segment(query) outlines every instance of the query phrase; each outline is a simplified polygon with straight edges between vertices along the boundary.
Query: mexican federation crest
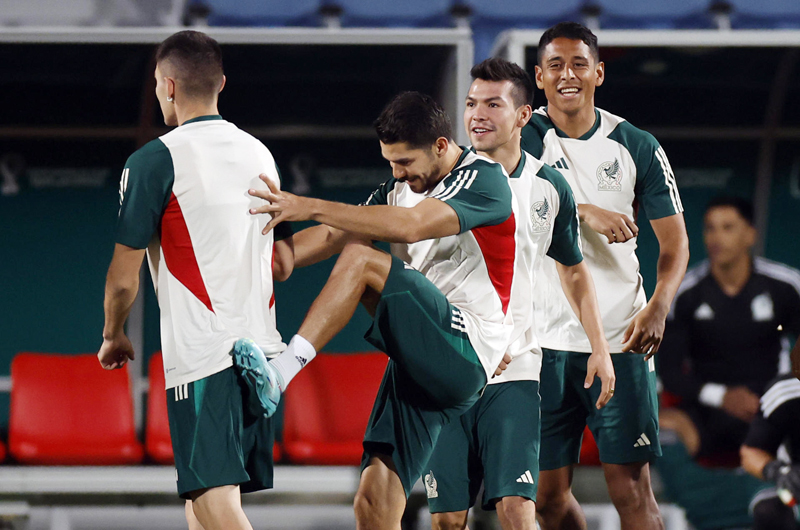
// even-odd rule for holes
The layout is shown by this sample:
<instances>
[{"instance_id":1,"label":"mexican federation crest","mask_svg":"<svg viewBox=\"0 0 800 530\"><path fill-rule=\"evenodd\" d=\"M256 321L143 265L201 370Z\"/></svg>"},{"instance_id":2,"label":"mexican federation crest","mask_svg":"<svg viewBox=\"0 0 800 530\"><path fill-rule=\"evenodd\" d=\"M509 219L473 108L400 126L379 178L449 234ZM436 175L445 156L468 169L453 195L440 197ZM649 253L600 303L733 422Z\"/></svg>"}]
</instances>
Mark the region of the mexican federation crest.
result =
<instances>
[{"instance_id":1,"label":"mexican federation crest","mask_svg":"<svg viewBox=\"0 0 800 530\"><path fill-rule=\"evenodd\" d=\"M552 212L547 198L544 198L544 200L534 203L531 208L530 215L532 226L532 230L535 232L545 232L549 230L551 224Z\"/></svg>"},{"instance_id":2,"label":"mexican federation crest","mask_svg":"<svg viewBox=\"0 0 800 530\"><path fill-rule=\"evenodd\" d=\"M616 157L613 162L604 162L597 169L596 174L598 181L598 191L621 191L622 187L621 181L622 179L622 173L619 161Z\"/></svg>"},{"instance_id":3,"label":"mexican federation crest","mask_svg":"<svg viewBox=\"0 0 800 530\"><path fill-rule=\"evenodd\" d=\"M428 498L438 498L437 482L435 478L432 469L429 474L424 475L424 484L426 492Z\"/></svg>"}]
</instances>

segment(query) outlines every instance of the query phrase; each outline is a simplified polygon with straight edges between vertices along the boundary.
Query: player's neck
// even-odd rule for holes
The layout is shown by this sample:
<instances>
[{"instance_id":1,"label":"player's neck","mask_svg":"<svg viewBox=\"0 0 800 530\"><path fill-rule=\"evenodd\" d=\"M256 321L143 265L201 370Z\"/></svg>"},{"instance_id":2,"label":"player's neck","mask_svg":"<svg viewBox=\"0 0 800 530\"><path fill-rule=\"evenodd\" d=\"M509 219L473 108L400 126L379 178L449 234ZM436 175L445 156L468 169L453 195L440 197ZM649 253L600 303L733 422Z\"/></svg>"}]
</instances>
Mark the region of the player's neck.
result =
<instances>
[{"instance_id":1,"label":"player's neck","mask_svg":"<svg viewBox=\"0 0 800 530\"><path fill-rule=\"evenodd\" d=\"M192 102L190 101L176 109L176 115L178 120L178 124L181 125L189 120L203 116L211 116L219 114L218 108L216 102L209 104L210 103Z\"/></svg>"},{"instance_id":2,"label":"player's neck","mask_svg":"<svg viewBox=\"0 0 800 530\"><path fill-rule=\"evenodd\" d=\"M517 168L521 160L522 152L518 141L516 144L510 142L490 152L478 151L478 154L485 156L502 165L508 175L511 175Z\"/></svg>"},{"instance_id":3,"label":"player's neck","mask_svg":"<svg viewBox=\"0 0 800 530\"><path fill-rule=\"evenodd\" d=\"M550 119L557 128L566 134L571 138L579 138L588 132L595 125L596 119L596 115L594 105L587 105L582 108L576 113L566 113L559 110L552 105L548 105L547 112Z\"/></svg>"},{"instance_id":4,"label":"player's neck","mask_svg":"<svg viewBox=\"0 0 800 530\"><path fill-rule=\"evenodd\" d=\"M748 281L752 273L752 259L748 254L728 263L713 263L711 266L711 274L723 292L727 295L732 297L738 295L742 290Z\"/></svg>"},{"instance_id":5,"label":"player's neck","mask_svg":"<svg viewBox=\"0 0 800 530\"><path fill-rule=\"evenodd\" d=\"M463 151L460 146L451 141L449 144L448 150L444 157L442 164L443 171L437 181L437 183L453 171Z\"/></svg>"}]
</instances>

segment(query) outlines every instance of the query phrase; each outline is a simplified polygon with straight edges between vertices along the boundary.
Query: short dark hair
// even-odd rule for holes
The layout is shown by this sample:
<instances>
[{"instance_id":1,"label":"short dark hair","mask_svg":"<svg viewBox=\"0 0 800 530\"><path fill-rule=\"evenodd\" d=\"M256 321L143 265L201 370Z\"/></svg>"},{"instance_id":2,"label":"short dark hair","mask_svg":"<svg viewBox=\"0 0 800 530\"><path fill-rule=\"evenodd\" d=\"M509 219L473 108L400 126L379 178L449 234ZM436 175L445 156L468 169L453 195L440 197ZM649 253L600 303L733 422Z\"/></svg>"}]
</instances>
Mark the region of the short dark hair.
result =
<instances>
[{"instance_id":1,"label":"short dark hair","mask_svg":"<svg viewBox=\"0 0 800 530\"><path fill-rule=\"evenodd\" d=\"M743 219L745 219L749 225L753 226L754 220L753 204L748 200L740 197L728 195L722 195L713 198L708 204L704 213L708 213L711 209L719 207L730 207L735 209Z\"/></svg>"},{"instance_id":2,"label":"short dark hair","mask_svg":"<svg viewBox=\"0 0 800 530\"><path fill-rule=\"evenodd\" d=\"M599 62L599 50L597 38L591 30L581 24L574 22L561 22L550 28L544 32L540 39L537 50L538 64L542 65L544 51L547 45L557 38L565 38L571 40L581 40L588 46L592 55L596 62Z\"/></svg>"},{"instance_id":3,"label":"short dark hair","mask_svg":"<svg viewBox=\"0 0 800 530\"><path fill-rule=\"evenodd\" d=\"M521 67L517 64L498 57L491 57L472 67L470 74L473 80L478 79L489 81L509 81L513 84L512 97L516 107L532 104L534 87L533 83L529 74Z\"/></svg>"},{"instance_id":4,"label":"short dark hair","mask_svg":"<svg viewBox=\"0 0 800 530\"><path fill-rule=\"evenodd\" d=\"M394 144L404 142L414 149L432 146L438 138L443 137L452 140L452 127L448 116L439 104L430 96L417 92L401 92L389 102L374 123L374 127L381 142L385 144Z\"/></svg>"},{"instance_id":5,"label":"short dark hair","mask_svg":"<svg viewBox=\"0 0 800 530\"><path fill-rule=\"evenodd\" d=\"M156 50L156 64L169 64L174 70L173 74L181 89L187 96L204 98L216 96L222 84L223 74L222 54L219 44L212 38L202 32L186 30L174 34L162 42Z\"/></svg>"}]
</instances>

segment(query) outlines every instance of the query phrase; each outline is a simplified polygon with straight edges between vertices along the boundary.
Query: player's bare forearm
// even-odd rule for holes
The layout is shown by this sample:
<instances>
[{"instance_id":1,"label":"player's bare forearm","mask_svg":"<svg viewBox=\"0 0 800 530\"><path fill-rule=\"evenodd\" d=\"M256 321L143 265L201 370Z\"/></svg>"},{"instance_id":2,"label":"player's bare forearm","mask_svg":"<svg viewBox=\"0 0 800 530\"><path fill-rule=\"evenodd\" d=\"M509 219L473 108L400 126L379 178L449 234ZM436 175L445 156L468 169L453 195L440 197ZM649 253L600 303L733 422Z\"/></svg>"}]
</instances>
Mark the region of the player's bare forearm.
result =
<instances>
[{"instance_id":1,"label":"player's bare forearm","mask_svg":"<svg viewBox=\"0 0 800 530\"><path fill-rule=\"evenodd\" d=\"M145 253L145 249L135 249L116 243L114 254L107 275L104 304L105 322L103 332L104 339L108 340L120 336L123 332L123 327L137 295L139 286L139 272Z\"/></svg>"},{"instance_id":2,"label":"player's bare forearm","mask_svg":"<svg viewBox=\"0 0 800 530\"><path fill-rule=\"evenodd\" d=\"M325 260L341 252L349 238L348 233L325 225L318 225L303 230L294 235L294 262L296 269L312 265Z\"/></svg>"},{"instance_id":3,"label":"player's bare forearm","mask_svg":"<svg viewBox=\"0 0 800 530\"><path fill-rule=\"evenodd\" d=\"M592 347L592 351L596 353L609 353L609 346L605 336L594 284L587 262L583 261L575 265L566 266L556 262L557 268L563 291L586 333Z\"/></svg>"},{"instance_id":4,"label":"player's bare forearm","mask_svg":"<svg viewBox=\"0 0 800 530\"><path fill-rule=\"evenodd\" d=\"M761 449L745 445L742 445L740 449L740 455L742 466L745 471L759 479L764 481L763 473L764 467L770 462L776 458L771 454Z\"/></svg>"},{"instance_id":5,"label":"player's bare forearm","mask_svg":"<svg viewBox=\"0 0 800 530\"><path fill-rule=\"evenodd\" d=\"M250 210L251 215L269 213L273 217L263 230L265 234L281 222L313 220L337 229L361 235L368 239L396 243L409 243L458 234L460 230L460 222L455 210L442 201L435 199L426 199L412 208L383 205L367 206L357 206L298 196L279 190L278 186L262 175L262 180L267 184L268 190L249 189L249 194L264 199L268 203Z\"/></svg>"},{"instance_id":6,"label":"player's bare forearm","mask_svg":"<svg viewBox=\"0 0 800 530\"><path fill-rule=\"evenodd\" d=\"M295 265L294 236L275 242L273 246L272 275L275 281L283 282L291 276Z\"/></svg>"},{"instance_id":7,"label":"player's bare forearm","mask_svg":"<svg viewBox=\"0 0 800 530\"><path fill-rule=\"evenodd\" d=\"M689 244L683 214L678 214L651 221L651 225L657 238L660 247L657 268L657 282L653 295L648 303L665 319L674 298L685 274L689 259Z\"/></svg>"}]
</instances>

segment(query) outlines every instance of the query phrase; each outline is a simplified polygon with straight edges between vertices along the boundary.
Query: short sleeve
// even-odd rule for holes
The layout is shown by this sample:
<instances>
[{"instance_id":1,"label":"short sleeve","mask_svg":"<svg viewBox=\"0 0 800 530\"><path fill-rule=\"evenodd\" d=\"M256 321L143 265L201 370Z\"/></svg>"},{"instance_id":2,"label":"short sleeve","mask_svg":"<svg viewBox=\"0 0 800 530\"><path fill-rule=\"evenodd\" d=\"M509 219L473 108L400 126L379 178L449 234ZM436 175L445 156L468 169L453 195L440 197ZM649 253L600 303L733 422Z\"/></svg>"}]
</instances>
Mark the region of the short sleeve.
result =
<instances>
[{"instance_id":1,"label":"short sleeve","mask_svg":"<svg viewBox=\"0 0 800 530\"><path fill-rule=\"evenodd\" d=\"M482 226L493 226L504 222L512 215L512 196L507 177L499 164L477 161L456 170L444 180L445 187L442 191L432 196L446 203L454 209L458 216L460 224L460 233Z\"/></svg>"},{"instance_id":2,"label":"short sleeve","mask_svg":"<svg viewBox=\"0 0 800 530\"><path fill-rule=\"evenodd\" d=\"M752 447L759 449L773 455L777 454L777 452L784 439L783 433L774 425L769 422L763 415L760 409L750 424L746 437L743 444Z\"/></svg>"},{"instance_id":3,"label":"short sleeve","mask_svg":"<svg viewBox=\"0 0 800 530\"><path fill-rule=\"evenodd\" d=\"M170 197L174 180L174 169L171 156L168 149L160 140L156 139L147 144L129 157L122 174L120 185L120 207L116 232L116 242L133 248L142 249L146 248L156 232Z\"/></svg>"},{"instance_id":4,"label":"short sleeve","mask_svg":"<svg viewBox=\"0 0 800 530\"><path fill-rule=\"evenodd\" d=\"M635 127L627 122L623 121L617 127L608 137L622 144L630 152L636 167L636 176L635 193L639 203L650 220L671 216L683 212L683 209L675 177L666 154L655 138L650 134Z\"/></svg>"},{"instance_id":5,"label":"short sleeve","mask_svg":"<svg viewBox=\"0 0 800 530\"><path fill-rule=\"evenodd\" d=\"M565 179L558 171L544 164L538 174L547 179L555 188L559 197L559 208L554 220L552 239L550 246L547 251L547 255L565 266L572 266L580 263L583 259L580 240L580 225L578 215L577 205L572 191Z\"/></svg>"}]
</instances>

